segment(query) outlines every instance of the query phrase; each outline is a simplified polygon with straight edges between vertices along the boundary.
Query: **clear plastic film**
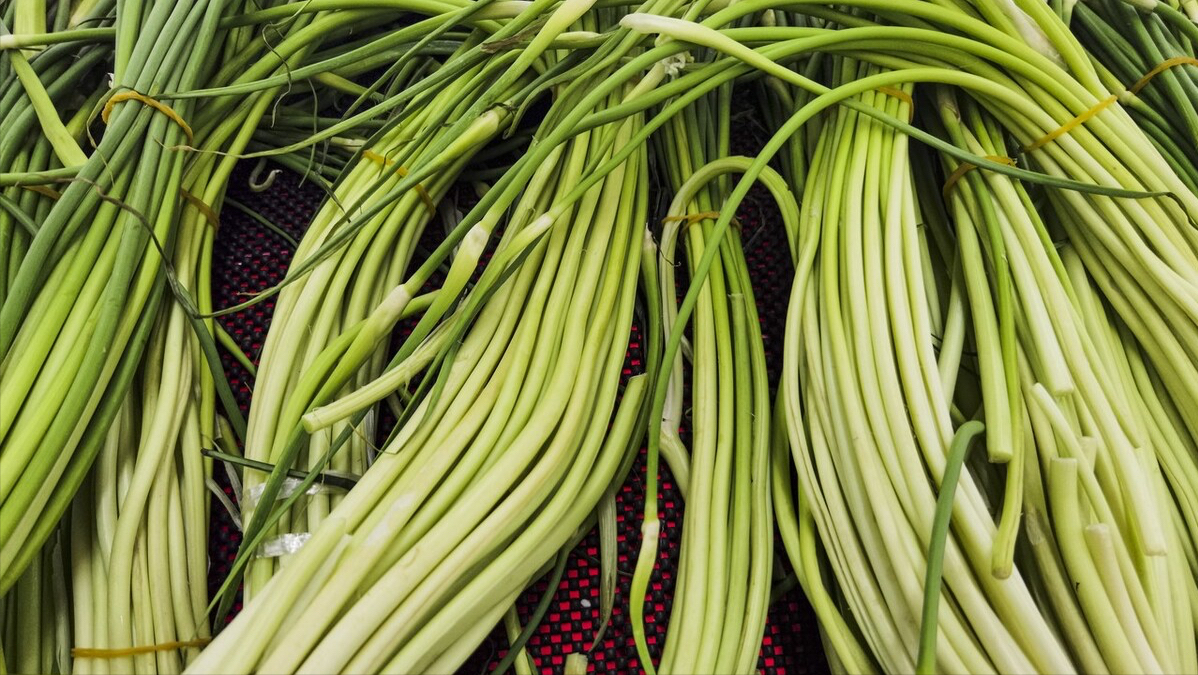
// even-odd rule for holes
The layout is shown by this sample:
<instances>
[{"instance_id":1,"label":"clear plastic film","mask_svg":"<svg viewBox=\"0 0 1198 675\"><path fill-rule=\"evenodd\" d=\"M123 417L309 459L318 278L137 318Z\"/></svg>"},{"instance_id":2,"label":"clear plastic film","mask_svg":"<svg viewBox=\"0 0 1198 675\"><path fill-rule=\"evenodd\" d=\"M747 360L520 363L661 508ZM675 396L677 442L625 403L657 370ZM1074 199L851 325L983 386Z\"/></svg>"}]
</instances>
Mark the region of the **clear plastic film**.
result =
<instances>
[{"instance_id":1,"label":"clear plastic film","mask_svg":"<svg viewBox=\"0 0 1198 675\"><path fill-rule=\"evenodd\" d=\"M265 484L257 484L245 490L242 494L240 502L242 510L255 508L265 488ZM302 479L290 477L284 480L277 495L276 500L286 499L295 493L303 483ZM343 488L326 483L315 482L304 491L307 495L326 494L339 494L345 492ZM323 475L337 477L343 477L349 479L356 479L356 476L339 472L327 471Z\"/></svg>"},{"instance_id":2,"label":"clear plastic film","mask_svg":"<svg viewBox=\"0 0 1198 675\"><path fill-rule=\"evenodd\" d=\"M255 558L273 558L292 554L298 551L312 536L310 532L290 533L281 535L265 540L259 547L255 554Z\"/></svg>"}]
</instances>

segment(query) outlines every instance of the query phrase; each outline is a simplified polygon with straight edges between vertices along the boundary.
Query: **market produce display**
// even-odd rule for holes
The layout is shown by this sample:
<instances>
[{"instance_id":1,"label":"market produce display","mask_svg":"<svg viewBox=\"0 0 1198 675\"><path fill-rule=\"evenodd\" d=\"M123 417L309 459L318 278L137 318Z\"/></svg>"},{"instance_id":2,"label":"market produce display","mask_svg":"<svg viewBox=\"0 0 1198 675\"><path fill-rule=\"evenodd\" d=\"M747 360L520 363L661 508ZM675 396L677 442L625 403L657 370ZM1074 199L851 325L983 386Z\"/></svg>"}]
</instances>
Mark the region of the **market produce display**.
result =
<instances>
[{"instance_id":1,"label":"market produce display","mask_svg":"<svg viewBox=\"0 0 1198 675\"><path fill-rule=\"evenodd\" d=\"M484 642L503 641L493 671L608 672L590 653L617 614L627 618L635 668L646 673L755 673L772 602L797 584L813 610L828 669L838 672L1198 673L1198 3L1190 0L10 0L0 7L0 673L458 673ZM562 664L547 664L525 648L549 606L517 612L518 599L541 580L556 588L571 549L597 531L601 620ZM286 271L229 306L214 302L214 254L230 213L240 213L293 248ZM783 331L768 338L747 254L757 236L735 218L751 191L772 203L790 290ZM249 189L264 192L286 170L324 196L298 237L230 194L234 174L249 167ZM646 476L625 593L617 593L617 495L634 469ZM210 589L209 527L215 513L236 525L239 549ZM267 306L274 315L259 345L246 351L219 318ZM659 487L666 466L684 504L676 549L666 550ZM252 406L244 414L224 363L253 375ZM669 612L646 606L664 580L661 555L672 556ZM747 123L762 145L752 153L734 150L732 138Z\"/></svg>"}]
</instances>

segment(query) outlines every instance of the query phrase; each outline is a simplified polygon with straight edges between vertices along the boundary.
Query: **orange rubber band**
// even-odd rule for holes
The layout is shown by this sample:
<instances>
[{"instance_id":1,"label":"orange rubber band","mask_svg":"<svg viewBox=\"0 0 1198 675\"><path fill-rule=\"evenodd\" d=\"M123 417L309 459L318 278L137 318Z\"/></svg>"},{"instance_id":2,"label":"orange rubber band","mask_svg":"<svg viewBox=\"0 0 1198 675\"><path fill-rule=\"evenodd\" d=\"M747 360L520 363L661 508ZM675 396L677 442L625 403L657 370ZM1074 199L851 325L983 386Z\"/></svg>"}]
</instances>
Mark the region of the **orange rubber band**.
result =
<instances>
[{"instance_id":1,"label":"orange rubber band","mask_svg":"<svg viewBox=\"0 0 1198 675\"><path fill-rule=\"evenodd\" d=\"M111 659L187 648L202 647L211 642L211 638L200 638L194 640L165 642L159 644L117 649L89 648L72 647L71 654L75 658Z\"/></svg>"},{"instance_id":2,"label":"orange rubber band","mask_svg":"<svg viewBox=\"0 0 1198 675\"><path fill-rule=\"evenodd\" d=\"M104 123L108 123L111 112L116 104L124 101L135 100L163 113L182 128L190 144L194 142L194 136L191 127L184 121L180 115L169 106L155 99L132 90L118 93L109 98L102 111L101 116Z\"/></svg>"},{"instance_id":3,"label":"orange rubber band","mask_svg":"<svg viewBox=\"0 0 1198 675\"><path fill-rule=\"evenodd\" d=\"M1023 152L1029 152L1035 150L1060 137L1097 115L1104 109L1118 100L1118 96L1114 94L1100 101L1091 108L1085 111L1060 127L1023 148Z\"/></svg>"},{"instance_id":4,"label":"orange rubber band","mask_svg":"<svg viewBox=\"0 0 1198 675\"><path fill-rule=\"evenodd\" d=\"M914 117L914 101L912 96L906 92L896 88L887 86L883 86L876 89L877 92L894 97L906 103L909 107L908 122L912 121Z\"/></svg>"},{"instance_id":5,"label":"orange rubber band","mask_svg":"<svg viewBox=\"0 0 1198 675\"><path fill-rule=\"evenodd\" d=\"M1136 94L1148 84L1151 79L1168 69L1180 65L1187 65L1198 66L1198 59L1187 56L1178 56L1166 60L1159 64L1132 86L1129 90L1132 94Z\"/></svg>"},{"instance_id":6,"label":"orange rubber band","mask_svg":"<svg viewBox=\"0 0 1198 675\"><path fill-rule=\"evenodd\" d=\"M26 190L40 194L50 198L57 201L61 196L60 192L44 185L23 185L22 188Z\"/></svg>"},{"instance_id":7,"label":"orange rubber band","mask_svg":"<svg viewBox=\"0 0 1198 675\"><path fill-rule=\"evenodd\" d=\"M219 231L220 224L219 217L210 206L197 196L182 188L180 191L185 200L199 211L213 228L214 234Z\"/></svg>"},{"instance_id":8,"label":"orange rubber band","mask_svg":"<svg viewBox=\"0 0 1198 675\"><path fill-rule=\"evenodd\" d=\"M436 207L434 202L429 194L422 185L418 183L415 187L415 189L431 215L436 216ZM381 155L370 150L364 150L362 155L384 166L394 165L394 161L388 159ZM402 177L408 176L408 170L404 167L400 166L395 171Z\"/></svg>"},{"instance_id":9,"label":"orange rubber band","mask_svg":"<svg viewBox=\"0 0 1198 675\"><path fill-rule=\"evenodd\" d=\"M977 168L977 166L967 162L962 162L949 177L944 184L942 191L943 198L947 200L952 189L961 178L970 171ZM988 155L983 158L988 160L1012 166L1017 163L1014 159L1004 156Z\"/></svg>"}]
</instances>

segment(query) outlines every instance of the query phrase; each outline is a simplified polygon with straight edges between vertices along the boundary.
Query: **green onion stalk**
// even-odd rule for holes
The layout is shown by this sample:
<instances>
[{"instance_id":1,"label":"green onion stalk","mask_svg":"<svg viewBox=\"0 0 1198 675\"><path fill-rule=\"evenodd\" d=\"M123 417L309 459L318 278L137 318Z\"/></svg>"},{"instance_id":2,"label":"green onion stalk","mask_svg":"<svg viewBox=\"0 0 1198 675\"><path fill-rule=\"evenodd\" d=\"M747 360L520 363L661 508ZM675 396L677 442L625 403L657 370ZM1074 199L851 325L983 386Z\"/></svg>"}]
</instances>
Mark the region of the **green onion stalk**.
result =
<instances>
[{"instance_id":1,"label":"green onion stalk","mask_svg":"<svg viewBox=\"0 0 1198 675\"><path fill-rule=\"evenodd\" d=\"M0 109L6 110L4 126L0 131L0 172L8 176L63 168L56 150L61 148L73 161L82 159L82 151L75 152L86 140L87 122L97 101L107 88L101 64L112 56L111 44L78 45L74 44L37 45L27 50L17 49L14 35L8 31L15 28L32 41L66 31L67 11L57 11L50 17L36 11L36 3L21 3L22 14L37 14L23 21L24 30L17 24L6 25L10 18L0 19L0 41L11 40L14 44L4 46L0 60ZM0 303L4 300L40 222L44 221L61 188L52 186L18 185L12 180L0 180L0 256ZM39 132L43 119L53 129L54 137Z\"/></svg>"},{"instance_id":2,"label":"green onion stalk","mask_svg":"<svg viewBox=\"0 0 1198 675\"><path fill-rule=\"evenodd\" d=\"M4 174L18 184L53 184L61 193L38 226L8 288L0 314L0 394L7 403L0 414L0 498L0 557L3 561L0 591L7 591L55 527L103 444L110 426L139 367L169 279L162 261L176 246L185 155L170 149L187 142L186 121L194 109L187 103L174 107L174 117L129 95L151 96L166 89L190 89L200 83L212 64L208 47L213 43L223 4L216 2L160 2L116 15L117 39L113 53L114 88L104 107L107 127L92 154L85 156L54 111L38 116L41 132L51 140L63 169Z\"/></svg>"},{"instance_id":3,"label":"green onion stalk","mask_svg":"<svg viewBox=\"0 0 1198 675\"><path fill-rule=\"evenodd\" d=\"M796 272L786 334L786 361L780 393L798 475L801 529L794 546L792 513L778 515L789 555L821 621L827 640L848 672L913 670L917 608L925 522L930 527L934 485L914 434L913 423L935 424L925 387L929 351L916 338L912 301L927 301L908 277L923 270L916 253L917 222L910 178L905 172L905 138L842 108L825 121L826 130L812 158L797 243ZM950 544L948 556L952 577L972 581L958 548ZM905 386L923 396L909 402L910 420L901 405L884 405L884 392L903 400ZM901 100L872 93L861 100L900 114ZM822 586L819 557L825 557L837 582L831 590ZM853 62L831 61L841 80L857 75ZM791 430L800 409L804 427L799 441ZM964 628L955 625L943 630L958 639ZM849 572L857 564L869 566L869 574ZM854 622L843 616L839 602L846 603ZM789 359L795 359L800 370L796 379ZM942 439L933 425L932 442ZM817 526L819 542L808 532ZM946 668L965 666L952 660ZM947 442L932 448L946 451ZM944 622L958 618L955 611Z\"/></svg>"},{"instance_id":4,"label":"green onion stalk","mask_svg":"<svg viewBox=\"0 0 1198 675\"><path fill-rule=\"evenodd\" d=\"M401 430L428 397L443 402L443 373L463 333L498 280L513 273L535 243L599 181L626 161L647 135L647 131L633 135L637 142L618 147L606 161L602 161L616 139L614 132L604 133L591 156L575 154L570 174L578 174L584 162L599 169L575 177L576 185L556 204L535 201L553 193L532 186L556 177L564 160L562 143L581 131L628 117L627 111L588 127L576 127L593 108L630 79L643 77L654 59L620 68L621 78L598 81L591 89L580 87L583 105L566 105L562 124L554 126L500 180L454 228L430 258L403 284L393 289L366 321L352 327L314 363L308 399L313 411L304 415L304 427L292 432L283 454L287 463L298 454L307 434L348 418L352 424L338 435L317 465L322 469L364 421L371 406L425 371L417 392L420 396L409 403L401 420ZM490 51L507 52L527 39L528 48L517 48L514 61L496 61L498 67L510 65L508 71L480 99L475 91L465 92L471 114L485 113L483 117L465 116L449 126L451 133L498 123L511 104L493 110L492 104L502 102L496 92L501 82L517 83L530 65L541 74L522 89L529 93L544 91L556 82L584 82L564 76L571 67L587 67L568 56L557 65L537 66L545 48L558 42L562 31L581 17L585 4L566 4L553 11L543 26L514 43L510 38L526 28L548 5L533 4L480 45ZM321 411L405 311L424 310L424 314L380 378ZM505 239L520 233L503 264L492 262L471 292L479 294L462 314L458 298L472 276L491 233L519 198L517 223L524 223L538 212L548 210L524 231L509 224ZM256 519L247 519L246 540L225 588L226 598L261 542L315 481L314 472L271 511L259 509ZM455 247L457 251L445 281L429 302L412 299ZM391 200L416 187L440 165L415 163L390 192ZM654 69L611 110L626 109L660 81L660 69ZM320 258L358 230L352 221L342 230L333 232L312 256ZM480 46L471 46L461 61L451 60L429 78L437 78L441 72L457 73L481 56ZM282 463L276 463L275 473L264 482L262 503L272 503L279 494ZM288 274L300 276L311 266L300 262ZM619 31L610 44L636 36L627 31ZM451 146L449 141L436 140L437 151ZM419 84L396 96L402 97L412 90L428 91ZM583 19L582 28L594 26L594 19ZM382 208L377 205L366 210L367 215ZM607 58L601 49L593 58ZM392 442L411 442L397 437Z\"/></svg>"},{"instance_id":5,"label":"green onion stalk","mask_svg":"<svg viewBox=\"0 0 1198 675\"><path fill-rule=\"evenodd\" d=\"M842 108L835 112L811 162L787 329L781 406L786 411L789 440L798 474L801 525L779 514L789 554L834 649L848 671L914 671L923 592L921 587L936 500L936 478L943 473L954 424L952 399L945 396L934 349L928 304L940 298L928 292L925 266L919 232L920 216L905 136L865 116ZM996 535L982 483L968 466L963 474L943 564L944 589L939 613L937 663L946 670L1053 671L1072 668L1066 648L1055 636L1018 568L1002 578L992 572L991 555ZM860 101L905 119L908 103L888 94L867 92ZM846 59L834 61L841 82L871 75L871 68ZM833 589L821 582L820 566L832 570ZM804 531L814 525L819 541ZM954 394L965 399L963 385Z\"/></svg>"},{"instance_id":6,"label":"green onion stalk","mask_svg":"<svg viewBox=\"0 0 1198 675\"><path fill-rule=\"evenodd\" d=\"M212 483L212 467L201 451L215 447L217 387L223 387L226 406L231 399L220 371L209 370L215 355L212 321L199 318L211 310L211 254L225 191L237 155L243 151L280 88L248 93L232 112L211 113L208 100L200 101L194 116L196 134L181 188L185 197L168 274L177 301L163 307L151 333L136 387L110 431L84 491L76 501L71 515L72 584L75 645L115 652L102 658L79 657L73 664L76 672L181 672L211 634L208 622L207 557L209 510L206 487ZM233 31L222 32L226 46L257 52L262 47ZM142 654L121 653L138 645L183 644ZM305 27L310 16L290 25L293 32Z\"/></svg>"},{"instance_id":7,"label":"green onion stalk","mask_svg":"<svg viewBox=\"0 0 1198 675\"><path fill-rule=\"evenodd\" d=\"M370 407L425 370L416 398L405 407L400 427L429 393L439 395L445 384L435 375L480 308L477 302L464 315L456 310L492 233L539 171L552 171L562 160L560 146L572 136L624 119L647 107L641 103L663 78L660 56L648 54L620 66L614 76L604 78L641 38L634 32L619 28L585 60L568 53L559 61L546 63L541 58L551 46L595 49L594 40L565 39L566 29L581 18L581 30L568 33L593 35L598 20L586 16L587 3L566 3L549 13L542 26L528 28L551 4L534 2L482 43L468 46L461 58L452 59L426 79L360 115L363 120L393 107L392 99L406 100L434 92L434 87L499 52L506 58L492 58L486 68L507 69L481 96L473 89L462 94L467 113L451 124L443 137L436 127L421 138L433 137L433 144L388 193L390 201L406 194L439 169L439 159L453 158L475 135L504 121L510 109L523 113L513 103L552 89L555 93L554 104L540 138L458 223L430 258L403 283L389 290L386 298L365 320L349 328L325 350L299 382L287 414L304 418L304 425L276 438L277 458L273 474L264 481L259 503L274 505L247 518L246 538L221 597L226 604L259 545L314 483L318 474L314 472L276 506L285 476L307 443L307 434L348 418L351 423L335 438L313 469L322 469L368 417ZM521 237L511 256L514 262L523 260L531 246L599 181L629 158L651 132L645 128L633 134L634 141L613 149L615 131L599 135L599 146L613 154L596 151L586 160L588 169L562 202L541 205L547 211ZM343 410L333 417L318 409L332 402L336 393L374 352L397 320L412 310L425 312L397 352L384 375L344 400ZM272 294L306 273L354 234L389 202L385 201L367 207L360 218L342 223L313 252L312 257L293 266L284 282L267 291ZM452 252L454 256L444 283L435 294L413 299ZM482 279L493 285L496 275L513 273L502 265L491 265ZM632 80L637 84L613 106L607 99ZM332 127L305 141L312 144L337 131ZM501 94L518 84L517 95L505 103ZM520 218L536 215L531 205L521 205ZM404 111L412 115L421 110L415 105ZM437 328L451 315L454 320L444 328ZM264 580L272 570L261 568Z\"/></svg>"},{"instance_id":8,"label":"green onion stalk","mask_svg":"<svg viewBox=\"0 0 1198 675\"><path fill-rule=\"evenodd\" d=\"M355 338L372 311L403 283L423 231L436 214L435 209L471 156L499 132L505 113L498 108L473 126L468 136L456 136L451 150L430 158L427 153L447 137L443 131L423 142L420 133L456 121L462 95L488 82L493 73L479 65L453 80L413 116L362 151L334 191L335 198L321 208L297 251L293 264L304 262L341 225L344 205L359 203L375 192L381 199L419 162L437 161L443 168L378 212L343 249L321 262L311 273L281 293L273 327L264 346L247 440L247 457L276 464L299 421L295 405L306 405L311 393L297 387L306 372L330 365L319 360L341 340ZM374 452L376 416L372 414L351 436L347 447L333 455L331 470L361 476ZM341 498L314 493L276 536L314 531ZM346 385L346 394L376 378L385 364L387 332L378 331L364 366ZM306 457L299 466L313 467L326 453L337 436L351 426L343 421L310 434ZM266 475L248 471L244 485L248 501L242 501L247 520L253 517ZM252 595L275 569L277 561L265 558L255 563L248 592Z\"/></svg>"},{"instance_id":9,"label":"green onion stalk","mask_svg":"<svg viewBox=\"0 0 1198 675\"><path fill-rule=\"evenodd\" d=\"M1070 15L1063 17L1097 65L1098 73L1119 96L1127 111L1190 190L1198 193L1198 62L1194 62L1195 48L1193 38L1155 14L1141 12L1127 2L1084 2L1072 6Z\"/></svg>"},{"instance_id":10,"label":"green onion stalk","mask_svg":"<svg viewBox=\"0 0 1198 675\"><path fill-rule=\"evenodd\" d=\"M758 79L753 88L758 102L756 110L766 128L777 128L800 107L812 98L812 94L776 77L765 76ZM813 145L820 136L821 120L817 118L804 126L788 139L786 149L778 156L781 163L780 172L791 186L801 188L805 183L806 161L814 149ZM819 19L773 10L766 10L760 14L760 26L769 27L793 25L797 27L825 25ZM814 78L823 64L820 54L813 54L803 62L797 62L793 67L799 69L809 78ZM796 192L795 197L801 200L802 192Z\"/></svg>"},{"instance_id":11,"label":"green onion stalk","mask_svg":"<svg viewBox=\"0 0 1198 675\"><path fill-rule=\"evenodd\" d=\"M71 631L69 603L69 557L65 555L63 531L59 529L29 564L10 592L0 600L0 667L5 672L69 673L71 669L70 648Z\"/></svg>"},{"instance_id":12,"label":"green onion stalk","mask_svg":"<svg viewBox=\"0 0 1198 675\"><path fill-rule=\"evenodd\" d=\"M254 509L260 502L274 506L286 477L307 441L298 418L314 402L326 402L351 376L366 377L372 373L355 374L363 363L380 364L384 339L400 316L429 307L432 295L408 304L403 295L414 295L440 263L422 268L408 285L399 284L423 227L466 159L497 132L522 84L524 74L537 57L514 53L506 40L536 18L524 15L525 3L450 3L416 1L398 4L433 16L401 28L375 42L403 44L419 39L408 55L423 58L418 48L466 20L478 24L478 32L460 48L460 56L394 96L321 131L298 144L265 153L276 156L312 146L387 113L399 103L414 102L374 133L338 184L334 195L299 248L288 278L269 295L303 278L304 290L282 297L275 324L287 347L279 357L270 338L264 352L247 445L247 457L267 459L276 473L264 482L260 474L248 472L246 483L248 540L253 540L273 510ZM341 293L352 279L354 292L345 299L345 313L322 312L312 340L307 341L305 319L319 307L311 302L312 293ZM284 83L280 77L261 72L241 83L207 90L200 95L220 97ZM343 453L337 461L349 473L361 473L366 463L365 447L374 442L373 434L362 434L357 423L352 426L358 451ZM378 46L367 44L311 65L289 70L289 78L325 72ZM314 528L330 505L320 495L294 525L285 522L278 537ZM318 434L304 453L319 461L333 435ZM250 592L272 574L272 560L261 560L249 585ZM408 59L400 59L381 81L401 75ZM490 33L505 40L500 47L481 44ZM349 11L329 13L344 22L359 16ZM272 19L269 9L249 15L258 20ZM283 329L289 320L304 326L288 334ZM552 36L538 40L537 55L552 41ZM370 311L384 298L391 299L371 315ZM495 19L514 18L505 29ZM391 244L399 245L401 255L392 255ZM492 51L504 52L489 61L486 57ZM378 231L382 244L370 246ZM302 340L306 346L286 341Z\"/></svg>"},{"instance_id":13,"label":"green onion stalk","mask_svg":"<svg viewBox=\"0 0 1198 675\"><path fill-rule=\"evenodd\" d=\"M1001 285L992 283L999 302L989 304L984 270L1007 266L1018 336L1012 361L1023 424L1029 425L1022 451L1008 466L996 551L1011 555L1003 538L1019 524L1009 505L1021 503L1027 518L1042 519L1050 513L1052 530L1039 533L1033 544L1052 553L1036 557L1037 581L1046 587L1056 613L1073 621L1063 626L1082 668L1090 670L1097 664L1114 669L1183 670L1195 668L1190 592L1163 592L1164 588L1192 589L1193 482L1196 466L1182 439L1189 435L1183 426L1152 411L1170 403L1167 390L1153 388L1143 350L1109 308L1085 270L1071 240L1055 242L1023 187L997 176L970 176L952 192L949 207L958 225L959 253L976 334L983 335L988 305L1001 305ZM947 136L991 154L1003 139L997 126L968 101L958 104L945 94L940 104ZM1132 414L1150 446L1136 450L1151 488L1136 486L1134 474L1118 471L1120 438L1111 438L1092 422L1112 405ZM1073 475L1085 485L1089 506L1084 512L1085 542L1058 521L1053 491L1057 474L1071 464L1078 466ZM1171 554L1152 553L1147 547L1145 534L1129 522L1131 491L1145 489L1155 503L1151 505L1167 539ZM1105 592L1088 595L1084 582L1071 586L1093 570L1119 573L1115 579L1100 576ZM985 348L978 339L978 360ZM1020 462L1029 466L1015 474Z\"/></svg>"},{"instance_id":14,"label":"green onion stalk","mask_svg":"<svg viewBox=\"0 0 1198 675\"><path fill-rule=\"evenodd\" d=\"M884 670L911 670L913 623L905 618L919 604L920 589L903 584L903 566L921 566L931 522L932 492L926 480L941 472L953 426L984 413L990 459L1008 464L1004 481L966 473L953 524L963 551L950 540L944 564L944 578L961 610L940 613L939 663L964 669L1056 672L1077 667L1071 644L1057 641L1053 615L1036 607L1029 585L1038 581L1030 575L1025 582L1017 565L1007 569L1018 528L1019 494L1029 489L1018 467L1033 464L1026 460L1028 427L1019 410L1017 337L1022 329L1014 303L1019 281L1013 279L1016 269L1002 269L1001 228L988 226L980 213L975 228L1000 264L979 281L977 268L959 282L967 289L956 296L986 316L975 317L975 340L988 342L984 349L979 344L975 364L978 385L972 394L925 355L933 350L930 331L916 330L913 343L924 348L924 388L955 386L951 397L934 396L928 405L935 416L913 418L913 431L887 430L863 439L857 431L863 425L895 424L895 413L905 406L879 406L879 390L864 373L879 377L878 360L894 348L881 349L861 342L885 338L887 332L860 328L861 321L873 321L856 300L851 305L833 302L840 286L863 283L855 273L837 271L856 260L837 250L857 251L857 245L844 238L858 231L860 219L879 207L872 199L861 205L859 191L875 183L900 185L886 192L887 200L901 198L907 166L882 170L886 180L870 177L870 158L890 156L861 149L864 140L835 147L826 206L813 214L819 216L820 238L804 247L800 237L799 266L788 332L788 364L782 405L787 408L789 439L799 468L800 485L840 582L860 585L849 598L857 618L874 611L874 618L857 628L846 628L829 606L827 625L839 626L838 640L845 645L841 660L860 653L863 638ZM944 30L885 26L846 16L848 26L825 38L791 31L796 50L803 41L815 49L853 36L891 35L887 52L906 51L895 38L906 34L920 42L911 44L911 58L857 50L853 55L893 69L840 79L847 83L833 90L782 67L775 61L785 53L779 43L750 50L740 40L763 41L769 32L729 29L722 34L694 25L641 16L629 17L629 24L719 50L820 95L787 122L766 151L776 152L783 134L834 103L858 115L843 120L844 140L874 134L866 123L880 122L928 143L954 159L967 161L984 173L1000 173L1043 185L1051 206L1047 217L1061 226L1077 248L1084 267L1148 354L1164 385L1150 399L1167 391L1178 407L1186 405L1183 378L1173 379L1170 373L1191 371L1192 361L1185 351L1156 346L1163 338L1150 328L1167 315L1176 318L1174 331L1185 336L1192 316L1187 279L1192 276L1194 196L1118 104L1103 108L1084 123L1057 131L1111 95L1056 15L1029 4L1008 15L1009 8L977 5L985 21L965 12L918 2L891 9L898 22L938 21ZM1075 393L1094 408L1078 412L1095 447L1121 473L1129 538L1151 560L1159 580L1176 574L1179 566L1164 556L1179 535L1162 509L1158 452L1140 435L1132 407L1123 407L1110 385L1085 366L1069 372ZM916 81L953 85L978 102L1008 136L1026 149L1026 160L1038 172L987 158L980 148L946 147L951 144L903 121L905 111L872 106L850 98L857 95L874 99L884 96L901 100L876 88L905 86ZM875 496L881 466L859 458L847 467L862 473L850 480L816 482L817 458L840 447L860 453L877 446L885 458L905 448L922 451L929 466L906 479L906 487L891 473L896 492L878 491L877 497L894 501L865 510ZM892 536L897 513L906 516L913 535L906 545L906 558L878 571L880 582L867 584L840 555L898 555ZM857 515L862 541L837 552L828 539L843 530L826 520L844 512L845 504L820 504L837 482ZM1134 657L1149 669L1167 657L1186 664L1187 652L1162 642L1159 635L1134 644ZM1081 546L1102 547L1107 575L1121 569L1118 543L1109 532L1092 534ZM1138 610L1129 616L1142 618L1154 610L1112 576L1110 595ZM1117 271L1134 293L1144 285L1154 289L1138 303L1125 302L1116 283L1102 284ZM705 22L714 26L722 15L759 10L769 3L739 3ZM1176 617L1181 601L1173 597L1156 604ZM936 188L920 187L920 203L935 203ZM935 266L912 260L910 270L931 268L933 278L945 276ZM890 359L906 369L921 361L901 354ZM989 504L1004 500L996 527ZM1070 581L1081 584L1084 566L1071 570ZM986 625L968 632L958 617ZM850 388L842 370L859 371ZM1106 247L1123 254L1121 269ZM977 334L976 321L985 319L987 334ZM808 204L814 193L810 178L804 191ZM887 471L912 471L909 461ZM906 408L915 416L914 400L906 396ZM1099 614L1087 619L1104 631ZM1137 272L1135 281L1126 276L1126 265ZM981 652L974 644L974 635L985 641ZM951 32L968 32L974 39L961 38ZM908 229L920 220L908 214ZM864 263L861 274L878 268ZM823 387L836 385L835 398ZM1154 10L1171 17L1164 5ZM820 375L828 385L812 383Z\"/></svg>"},{"instance_id":15,"label":"green onion stalk","mask_svg":"<svg viewBox=\"0 0 1198 675\"><path fill-rule=\"evenodd\" d=\"M756 665L767 610L772 560L772 512L769 475L770 404L760 323L738 232L730 231L722 241L713 239L711 211L722 203L719 188L729 172L744 170L748 160L728 156L730 87L725 87L672 116L660 141L668 183L676 192L664 224L658 264L663 306L663 324L678 332L674 265L681 263L675 249L680 230L685 227L686 259L692 276L707 247L720 248L696 302L691 333L692 386L690 403L693 440L689 454L678 435L683 399L682 355L676 356L666 384L659 441L650 445L650 475L655 474L655 452L660 452L674 470L687 469L686 501L678 577L668 631L659 667L661 672L750 672ZM643 550L656 548L656 479L649 480L641 560L652 559ZM642 662L652 667L640 620L642 567L634 578L633 623ZM798 216L783 179L772 171L765 177L788 204L787 216Z\"/></svg>"},{"instance_id":16,"label":"green onion stalk","mask_svg":"<svg viewBox=\"0 0 1198 675\"><path fill-rule=\"evenodd\" d=\"M583 186L586 167L627 146L636 129L634 120L588 131L552 148L523 189L488 266L457 308L411 354L370 384L303 417L310 432L343 420L425 369L428 388L351 492L327 516L304 545L194 664L196 672L388 671L401 672L450 672L463 662L502 617L520 593L585 524L644 431L641 405L646 388L644 378L631 379L617 403L639 278L640 230L648 205L646 154L634 151L593 184Z\"/></svg>"}]
</instances>

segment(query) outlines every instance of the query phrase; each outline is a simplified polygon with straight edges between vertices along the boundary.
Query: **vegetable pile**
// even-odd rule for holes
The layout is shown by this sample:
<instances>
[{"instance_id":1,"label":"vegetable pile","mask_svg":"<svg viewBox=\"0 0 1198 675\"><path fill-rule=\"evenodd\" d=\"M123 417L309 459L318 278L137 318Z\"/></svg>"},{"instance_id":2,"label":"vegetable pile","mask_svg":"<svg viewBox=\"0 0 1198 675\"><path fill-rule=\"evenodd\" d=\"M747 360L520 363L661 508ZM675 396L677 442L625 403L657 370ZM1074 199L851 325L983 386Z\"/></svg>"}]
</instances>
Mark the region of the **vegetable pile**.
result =
<instances>
[{"instance_id":1,"label":"vegetable pile","mask_svg":"<svg viewBox=\"0 0 1198 675\"><path fill-rule=\"evenodd\" d=\"M601 637L613 612L627 613L644 673L753 673L774 591L796 582L811 603L833 672L1198 673L1198 10L1195 0L235 0L13 0L0 8L0 673L456 672L497 627L510 643L497 671L546 668L523 649L549 605L522 621L514 602L540 578L555 589L570 551L596 527L602 547ZM227 209L246 212L294 246L286 276L232 307L214 307L213 254ZM741 228L736 212L752 189L774 202L793 270L779 360L770 364L748 256L756 233ZM279 171L296 172L326 195L299 242L226 193L238 162L253 162L251 190L267 190ZM642 531L628 598L616 596L615 494L640 461L647 467ZM686 500L671 611L650 616L645 597L660 582L662 461ZM243 537L228 577L209 595L208 529L214 509L230 512ZM244 354L217 318L269 304L274 318L259 352ZM220 354L225 352L255 374L249 417L237 406ZM754 155L733 151L734 126L756 124L764 144ZM647 637L648 621L667 622L664 643ZM576 652L565 672L597 670Z\"/></svg>"}]
</instances>

